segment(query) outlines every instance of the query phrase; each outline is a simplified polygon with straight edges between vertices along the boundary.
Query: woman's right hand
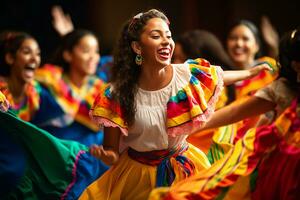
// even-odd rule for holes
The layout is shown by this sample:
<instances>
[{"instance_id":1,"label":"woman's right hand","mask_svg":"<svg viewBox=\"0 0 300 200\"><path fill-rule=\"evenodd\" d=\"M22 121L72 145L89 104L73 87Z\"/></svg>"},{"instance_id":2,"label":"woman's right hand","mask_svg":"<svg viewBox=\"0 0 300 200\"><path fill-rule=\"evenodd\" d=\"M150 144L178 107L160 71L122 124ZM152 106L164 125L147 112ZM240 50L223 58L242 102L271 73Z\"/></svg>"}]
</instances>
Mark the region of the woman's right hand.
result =
<instances>
[{"instance_id":1,"label":"woman's right hand","mask_svg":"<svg viewBox=\"0 0 300 200\"><path fill-rule=\"evenodd\" d=\"M95 157L101 160L106 164L109 165L114 165L119 159L119 153L115 152L114 150L110 150L110 149L105 150L102 145L92 145L89 150L90 153Z\"/></svg>"},{"instance_id":2,"label":"woman's right hand","mask_svg":"<svg viewBox=\"0 0 300 200\"><path fill-rule=\"evenodd\" d=\"M52 22L54 29L58 32L60 36L63 36L73 31L74 30L74 26L72 21L70 15L64 13L63 9L59 6L53 6L51 12L53 18L53 22Z\"/></svg>"}]
</instances>

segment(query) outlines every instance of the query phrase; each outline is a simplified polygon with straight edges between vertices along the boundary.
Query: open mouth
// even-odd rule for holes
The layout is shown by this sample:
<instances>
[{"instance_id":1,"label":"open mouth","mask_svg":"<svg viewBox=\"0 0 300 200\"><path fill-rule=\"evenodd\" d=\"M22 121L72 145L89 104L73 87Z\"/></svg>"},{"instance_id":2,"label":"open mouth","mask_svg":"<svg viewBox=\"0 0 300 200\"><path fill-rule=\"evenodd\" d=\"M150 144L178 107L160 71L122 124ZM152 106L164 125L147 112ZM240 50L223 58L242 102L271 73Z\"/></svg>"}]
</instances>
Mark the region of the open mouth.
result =
<instances>
[{"instance_id":1,"label":"open mouth","mask_svg":"<svg viewBox=\"0 0 300 200\"><path fill-rule=\"evenodd\" d=\"M36 68L36 64L32 63L33 64L29 64L24 67L25 70L29 70L34 71Z\"/></svg>"},{"instance_id":2,"label":"open mouth","mask_svg":"<svg viewBox=\"0 0 300 200\"><path fill-rule=\"evenodd\" d=\"M165 59L169 59L171 54L171 50L168 48L163 48L159 50L158 53L159 54L161 58Z\"/></svg>"},{"instance_id":3,"label":"open mouth","mask_svg":"<svg viewBox=\"0 0 300 200\"><path fill-rule=\"evenodd\" d=\"M33 79L35 74L35 70L37 67L37 66L34 62L33 64L29 64L25 66L24 67L23 74L24 78L29 79Z\"/></svg>"}]
</instances>

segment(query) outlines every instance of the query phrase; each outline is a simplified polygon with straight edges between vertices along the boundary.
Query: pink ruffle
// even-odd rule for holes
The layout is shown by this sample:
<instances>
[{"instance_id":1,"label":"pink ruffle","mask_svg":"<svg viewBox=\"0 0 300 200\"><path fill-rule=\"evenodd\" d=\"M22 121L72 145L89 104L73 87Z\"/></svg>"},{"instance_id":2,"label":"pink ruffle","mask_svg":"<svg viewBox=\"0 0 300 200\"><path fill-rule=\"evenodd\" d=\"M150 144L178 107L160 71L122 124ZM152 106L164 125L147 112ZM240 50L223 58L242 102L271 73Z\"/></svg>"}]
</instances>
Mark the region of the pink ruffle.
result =
<instances>
[{"instance_id":1,"label":"pink ruffle","mask_svg":"<svg viewBox=\"0 0 300 200\"><path fill-rule=\"evenodd\" d=\"M168 135L175 137L175 136L182 135L190 134L200 128L203 124L203 123L207 121L210 116L214 113L215 106L222 91L224 83L223 80L223 71L219 66L217 69L218 80L219 80L216 86L215 94L212 97L209 101L208 104L207 108L204 113L193 118L190 121L180 125L176 127L172 127L167 130Z\"/></svg>"},{"instance_id":2,"label":"pink ruffle","mask_svg":"<svg viewBox=\"0 0 300 200\"><path fill-rule=\"evenodd\" d=\"M98 125L106 127L114 127L114 128L118 127L121 131L121 132L124 136L128 136L128 130L119 126L119 125L115 123L110 120L103 117L95 116L92 114L92 111L89 112L90 117L94 123L95 122Z\"/></svg>"},{"instance_id":3,"label":"pink ruffle","mask_svg":"<svg viewBox=\"0 0 300 200\"><path fill-rule=\"evenodd\" d=\"M63 200L66 198L69 192L75 183L77 179L76 175L77 167L79 160L80 156L86 152L82 150L80 150L76 156L75 162L73 168L72 173L73 179L71 183L69 184L67 188L63 194L60 199Z\"/></svg>"},{"instance_id":4,"label":"pink ruffle","mask_svg":"<svg viewBox=\"0 0 300 200\"><path fill-rule=\"evenodd\" d=\"M173 127L168 129L167 132L169 136L175 137L181 135L191 134L196 128L197 127L201 127L206 120L205 120L203 115L201 115L199 116L192 119L192 120L177 127Z\"/></svg>"}]
</instances>

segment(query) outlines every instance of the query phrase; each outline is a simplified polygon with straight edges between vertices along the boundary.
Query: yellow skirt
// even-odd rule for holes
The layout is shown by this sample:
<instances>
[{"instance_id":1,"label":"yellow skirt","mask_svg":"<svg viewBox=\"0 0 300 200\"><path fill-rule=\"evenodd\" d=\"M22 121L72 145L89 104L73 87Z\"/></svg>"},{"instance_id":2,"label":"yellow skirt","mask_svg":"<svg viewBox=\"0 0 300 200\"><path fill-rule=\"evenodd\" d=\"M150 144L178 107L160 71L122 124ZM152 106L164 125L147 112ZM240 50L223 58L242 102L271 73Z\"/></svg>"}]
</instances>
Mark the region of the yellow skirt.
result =
<instances>
[{"instance_id":1,"label":"yellow skirt","mask_svg":"<svg viewBox=\"0 0 300 200\"><path fill-rule=\"evenodd\" d=\"M156 181L156 175L157 167L148 165L142 164L134 160L129 157L126 150L121 156L119 162L112 167L97 180L94 182L84 191L79 199L84 200L146 200L151 192L155 187ZM195 166L195 174L202 170L210 167L210 164L205 154L201 151L195 147L190 144L188 150L183 153L183 155L190 159ZM173 184L185 178L181 175L179 166L177 167L175 159L171 158L171 161L176 177Z\"/></svg>"}]
</instances>

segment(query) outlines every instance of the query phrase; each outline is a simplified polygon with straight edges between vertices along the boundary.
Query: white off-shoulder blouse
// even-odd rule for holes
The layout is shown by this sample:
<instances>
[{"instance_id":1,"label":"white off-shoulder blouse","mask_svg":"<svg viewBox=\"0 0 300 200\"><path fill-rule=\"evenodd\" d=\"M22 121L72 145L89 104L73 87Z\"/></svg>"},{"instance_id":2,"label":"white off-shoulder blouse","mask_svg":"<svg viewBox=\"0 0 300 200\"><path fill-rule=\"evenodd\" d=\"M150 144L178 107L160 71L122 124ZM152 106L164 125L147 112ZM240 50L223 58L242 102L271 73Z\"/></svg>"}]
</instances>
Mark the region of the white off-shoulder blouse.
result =
<instances>
[{"instance_id":1,"label":"white off-shoulder blouse","mask_svg":"<svg viewBox=\"0 0 300 200\"><path fill-rule=\"evenodd\" d=\"M114 110L110 106L110 99L111 88L106 90L97 98L91 111L91 115L98 124L111 127L120 127L122 134L121 141L122 147L130 147L140 152L167 149L179 145L184 142L187 136L194 129L200 126L203 122L207 120L209 116L214 110L214 106L223 87L222 70L220 66L215 66L205 63L207 66L198 67L199 62L172 65L173 69L173 74L172 79L168 85L161 89L154 91L149 91L139 88L135 97L136 105L135 123L128 128L122 119L122 107Z\"/></svg>"}]
</instances>

